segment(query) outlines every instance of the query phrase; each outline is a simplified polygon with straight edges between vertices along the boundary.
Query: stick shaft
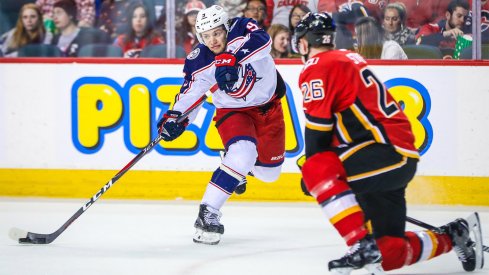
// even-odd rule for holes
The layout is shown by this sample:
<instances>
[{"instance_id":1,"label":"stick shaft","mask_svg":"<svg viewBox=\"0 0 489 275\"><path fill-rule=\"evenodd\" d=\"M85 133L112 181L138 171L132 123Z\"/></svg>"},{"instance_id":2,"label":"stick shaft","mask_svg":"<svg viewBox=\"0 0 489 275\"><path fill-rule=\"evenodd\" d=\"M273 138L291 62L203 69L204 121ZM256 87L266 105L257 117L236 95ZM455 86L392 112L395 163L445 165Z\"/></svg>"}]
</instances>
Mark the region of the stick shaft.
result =
<instances>
[{"instance_id":1,"label":"stick shaft","mask_svg":"<svg viewBox=\"0 0 489 275\"><path fill-rule=\"evenodd\" d=\"M94 195L57 230L55 232L48 234L41 234L28 232L26 238L19 238L19 243L49 244L53 241L62 233L107 191L128 171L142 158L156 146L163 138L159 135L154 139L128 163L108 182ZM207 99L208 95L207 93L201 97L182 114L177 121L179 123L185 120L189 116L191 112L198 108ZM217 84L211 88L211 92L216 91Z\"/></svg>"}]
</instances>

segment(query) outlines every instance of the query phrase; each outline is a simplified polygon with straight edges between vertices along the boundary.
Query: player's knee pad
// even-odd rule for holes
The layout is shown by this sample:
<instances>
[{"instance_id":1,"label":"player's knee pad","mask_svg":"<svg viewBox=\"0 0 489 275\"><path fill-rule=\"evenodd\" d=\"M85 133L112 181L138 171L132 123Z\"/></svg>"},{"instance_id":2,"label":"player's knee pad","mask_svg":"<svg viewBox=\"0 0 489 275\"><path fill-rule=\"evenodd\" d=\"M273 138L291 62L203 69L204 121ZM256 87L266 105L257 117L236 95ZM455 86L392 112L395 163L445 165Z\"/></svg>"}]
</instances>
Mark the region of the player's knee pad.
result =
<instances>
[{"instance_id":1,"label":"player's knee pad","mask_svg":"<svg viewBox=\"0 0 489 275\"><path fill-rule=\"evenodd\" d=\"M270 183L275 181L279 178L281 171L281 166L273 167L254 166L252 170L254 176L262 181Z\"/></svg>"},{"instance_id":2,"label":"player's knee pad","mask_svg":"<svg viewBox=\"0 0 489 275\"><path fill-rule=\"evenodd\" d=\"M244 176L223 164L219 168L215 170L212 176L210 183L218 188L224 192L230 195L234 192L239 183Z\"/></svg>"},{"instance_id":3,"label":"player's knee pad","mask_svg":"<svg viewBox=\"0 0 489 275\"><path fill-rule=\"evenodd\" d=\"M307 158L302 168L302 174L304 182L308 190L317 200L320 203L334 196L350 189L346 181L346 172L341 161L335 153L331 152L321 152Z\"/></svg>"},{"instance_id":4,"label":"player's knee pad","mask_svg":"<svg viewBox=\"0 0 489 275\"><path fill-rule=\"evenodd\" d=\"M230 145L222 162L226 166L237 172L242 175L246 175L250 172L254 165L256 161L258 155L257 151L256 146L253 142L246 140L238 140Z\"/></svg>"}]
</instances>

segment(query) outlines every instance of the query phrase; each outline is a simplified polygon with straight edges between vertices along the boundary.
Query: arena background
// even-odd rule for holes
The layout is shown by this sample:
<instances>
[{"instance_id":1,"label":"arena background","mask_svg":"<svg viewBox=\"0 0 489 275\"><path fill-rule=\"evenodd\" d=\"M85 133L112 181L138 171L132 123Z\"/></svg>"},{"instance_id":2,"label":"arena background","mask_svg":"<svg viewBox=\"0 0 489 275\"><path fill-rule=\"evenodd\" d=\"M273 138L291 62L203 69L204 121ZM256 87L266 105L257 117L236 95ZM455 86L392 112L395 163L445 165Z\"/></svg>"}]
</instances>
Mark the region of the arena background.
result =
<instances>
[{"instance_id":1,"label":"arena background","mask_svg":"<svg viewBox=\"0 0 489 275\"><path fill-rule=\"evenodd\" d=\"M169 107L182 82L183 60L65 59L0 59L0 196L79 198L90 198L156 136L155 125L160 113ZM487 141L489 137L487 103L489 99L487 80L489 65L488 61L448 61L371 61L372 68L401 104L411 120L416 137L416 144L422 155L417 175L409 187L407 196L409 204L489 205L489 152ZM200 200L211 175L220 162L218 153L222 146L212 121L214 107L210 99L203 107L196 120L180 138L170 143L163 142L147 155L112 187L104 197L125 199ZM299 187L300 173L294 162L304 151L301 95L296 83L302 66L299 61L277 61L279 70L288 84L287 94L283 101L286 115L287 133L285 162L279 182L267 184L248 176L249 190L242 196L233 195L231 200L266 201L313 201L303 195Z\"/></svg>"}]
</instances>

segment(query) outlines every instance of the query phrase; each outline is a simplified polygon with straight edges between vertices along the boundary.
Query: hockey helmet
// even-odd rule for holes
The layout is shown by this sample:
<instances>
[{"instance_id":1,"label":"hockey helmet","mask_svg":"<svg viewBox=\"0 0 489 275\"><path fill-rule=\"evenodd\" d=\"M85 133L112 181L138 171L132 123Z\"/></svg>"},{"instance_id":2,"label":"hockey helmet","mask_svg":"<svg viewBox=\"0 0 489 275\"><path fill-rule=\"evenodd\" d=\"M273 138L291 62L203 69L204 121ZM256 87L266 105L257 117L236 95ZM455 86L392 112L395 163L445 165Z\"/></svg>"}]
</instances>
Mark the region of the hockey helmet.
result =
<instances>
[{"instance_id":1,"label":"hockey helmet","mask_svg":"<svg viewBox=\"0 0 489 275\"><path fill-rule=\"evenodd\" d=\"M295 28L291 43L294 51L299 53L298 46L300 38L305 37L311 46L334 46L334 42L336 30L336 26L334 21L332 17L327 13L322 12L314 13L310 12L304 16Z\"/></svg>"},{"instance_id":2,"label":"hockey helmet","mask_svg":"<svg viewBox=\"0 0 489 275\"><path fill-rule=\"evenodd\" d=\"M223 25L228 33L229 31L229 16L227 12L221 7L217 5L214 5L206 9L199 11L196 20L195 28L196 28L197 37L200 43L205 44L201 36L201 33L215 28L219 26Z\"/></svg>"}]
</instances>

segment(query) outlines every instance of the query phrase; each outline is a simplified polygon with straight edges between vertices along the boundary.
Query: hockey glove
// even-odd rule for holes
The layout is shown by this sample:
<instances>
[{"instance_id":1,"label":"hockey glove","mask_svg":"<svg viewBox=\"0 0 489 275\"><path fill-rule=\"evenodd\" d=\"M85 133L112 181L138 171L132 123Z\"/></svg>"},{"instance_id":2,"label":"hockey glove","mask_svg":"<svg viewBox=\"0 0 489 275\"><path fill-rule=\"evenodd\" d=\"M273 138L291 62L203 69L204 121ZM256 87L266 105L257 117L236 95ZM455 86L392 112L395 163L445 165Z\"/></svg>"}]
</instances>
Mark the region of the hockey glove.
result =
<instances>
[{"instance_id":1,"label":"hockey glove","mask_svg":"<svg viewBox=\"0 0 489 275\"><path fill-rule=\"evenodd\" d=\"M300 170L302 170L302 168L306 160L306 156L305 154L303 155L297 159L296 163ZM305 185L303 178L301 176L301 188L304 194L304 195L308 196L312 196Z\"/></svg>"},{"instance_id":2,"label":"hockey glove","mask_svg":"<svg viewBox=\"0 0 489 275\"><path fill-rule=\"evenodd\" d=\"M233 88L235 84L239 79L238 72L238 67L235 55L231 53L226 52L220 54L215 57L215 67L216 65L215 77L219 88L227 93L233 92Z\"/></svg>"},{"instance_id":3,"label":"hockey glove","mask_svg":"<svg viewBox=\"0 0 489 275\"><path fill-rule=\"evenodd\" d=\"M182 122L178 123L177 120L181 115L181 112L178 111L168 110L159 121L157 125L159 133L164 141L171 141L175 139L181 135L185 130L185 129L188 124L188 117Z\"/></svg>"}]
</instances>

